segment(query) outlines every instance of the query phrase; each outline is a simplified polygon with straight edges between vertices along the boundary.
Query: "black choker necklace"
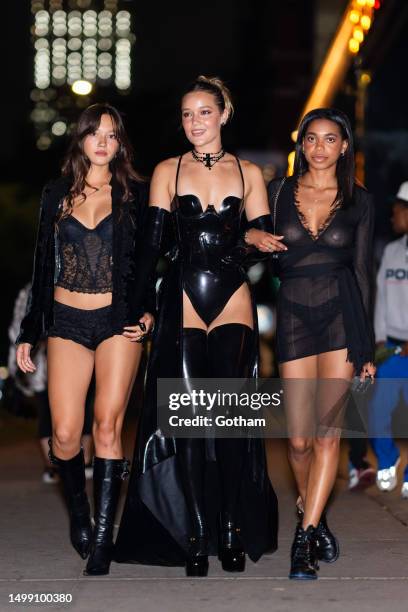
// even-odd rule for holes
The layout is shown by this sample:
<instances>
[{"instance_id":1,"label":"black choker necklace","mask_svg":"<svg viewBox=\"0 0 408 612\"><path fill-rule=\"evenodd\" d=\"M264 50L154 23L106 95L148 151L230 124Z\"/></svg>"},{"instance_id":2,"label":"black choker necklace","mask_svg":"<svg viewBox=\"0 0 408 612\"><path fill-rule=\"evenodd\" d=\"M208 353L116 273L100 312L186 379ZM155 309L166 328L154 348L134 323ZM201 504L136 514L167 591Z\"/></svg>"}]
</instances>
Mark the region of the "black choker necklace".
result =
<instances>
[{"instance_id":1,"label":"black choker necklace","mask_svg":"<svg viewBox=\"0 0 408 612\"><path fill-rule=\"evenodd\" d=\"M205 167L211 170L214 165L225 155L225 151L222 149L217 153L213 154L207 153L198 153L193 149L191 152L193 157L195 161L203 163Z\"/></svg>"}]
</instances>

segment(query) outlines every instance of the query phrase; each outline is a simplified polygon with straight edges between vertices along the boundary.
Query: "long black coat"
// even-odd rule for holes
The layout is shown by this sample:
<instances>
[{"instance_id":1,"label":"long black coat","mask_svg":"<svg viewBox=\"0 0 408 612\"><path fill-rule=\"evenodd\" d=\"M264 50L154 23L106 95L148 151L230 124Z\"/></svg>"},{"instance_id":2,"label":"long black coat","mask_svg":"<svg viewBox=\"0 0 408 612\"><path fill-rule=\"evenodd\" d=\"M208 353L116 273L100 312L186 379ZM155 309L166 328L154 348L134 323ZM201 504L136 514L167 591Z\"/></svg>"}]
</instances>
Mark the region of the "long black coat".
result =
<instances>
[{"instance_id":1,"label":"long black coat","mask_svg":"<svg viewBox=\"0 0 408 612\"><path fill-rule=\"evenodd\" d=\"M136 323L144 311L155 312L155 301L154 278L151 279L150 287L143 304L134 297L141 292L136 291L138 279L138 266L142 262L136 260L136 248L141 239L148 198L148 186L144 183L132 182L131 197L127 202L122 202L123 191L119 183L113 178L111 183L112 189L113 240L112 251L113 262L112 277L113 284L111 322L114 333L122 333L124 326ZM53 322L53 311L55 272L55 241L56 221L63 202L72 185L72 180L67 177L61 177L46 184L42 192L39 223L35 252L31 294L28 302L27 311L22 323L17 343L27 342L34 346L47 331Z\"/></svg>"},{"instance_id":2,"label":"long black coat","mask_svg":"<svg viewBox=\"0 0 408 612\"><path fill-rule=\"evenodd\" d=\"M159 291L159 307L146 376L145 395L143 411L140 419L127 497L116 542L115 561L120 562L175 566L184 564L187 552L190 527L189 514L179 471L177 455L177 439L163 436L158 426L157 380L161 378L182 378L183 286L183 262L177 249L172 252L170 265ZM250 438L247 444L239 500L241 535L250 559L256 561L267 551L271 552L277 548L278 506L276 495L269 481L263 439ZM212 536L210 544L211 554L216 554L216 518L221 506L222 491L213 440L207 440L206 495L207 516ZM249 365L249 377L257 377L258 349L258 338L256 304L252 297L253 316L255 327L252 352Z\"/></svg>"}]
</instances>

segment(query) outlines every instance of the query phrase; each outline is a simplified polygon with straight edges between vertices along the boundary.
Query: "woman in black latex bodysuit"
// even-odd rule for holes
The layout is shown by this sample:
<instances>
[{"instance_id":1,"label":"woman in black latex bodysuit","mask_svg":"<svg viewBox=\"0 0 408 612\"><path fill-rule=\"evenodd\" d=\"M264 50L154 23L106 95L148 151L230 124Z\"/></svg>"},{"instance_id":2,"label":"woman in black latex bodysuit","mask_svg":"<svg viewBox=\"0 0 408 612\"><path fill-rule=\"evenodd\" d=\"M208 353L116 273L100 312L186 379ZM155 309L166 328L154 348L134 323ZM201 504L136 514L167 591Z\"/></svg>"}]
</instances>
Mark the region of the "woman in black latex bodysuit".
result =
<instances>
[{"instance_id":1,"label":"woman in black latex bodysuit","mask_svg":"<svg viewBox=\"0 0 408 612\"><path fill-rule=\"evenodd\" d=\"M182 97L182 121L185 134L195 149L182 156L166 160L157 166L151 184L148 234L142 251L145 255L150 247L153 266L161 245L165 226L171 224L176 236L176 247L161 289L160 313L157 322L147 376L145 405L140 425L128 495L116 545L116 559L120 562L135 562L169 565L186 565L187 575L206 576L208 568L208 554L218 553L225 571L244 571L246 551L254 562L265 552L276 547L277 511L276 499L268 479L263 442L255 439L198 439L164 438L157 428L156 377L209 377L230 378L256 376L257 346L256 314L245 271L243 267L253 251L240 237L244 212L251 226L271 229L267 197L262 175L257 167L222 151L221 128L231 116L232 108L228 92L219 80L200 77ZM270 236L269 241L277 249L281 248L279 239Z\"/></svg>"},{"instance_id":2,"label":"woman in black latex bodysuit","mask_svg":"<svg viewBox=\"0 0 408 612\"><path fill-rule=\"evenodd\" d=\"M371 198L365 189L355 184L353 144L349 121L342 112L331 109L316 109L305 116L299 128L293 178L272 180L268 189L272 214L276 216L276 228L288 250L279 255L279 275L281 283L278 296L277 315L277 352L281 377L284 381L289 441L289 458L296 480L299 496L297 504L300 519L292 548L292 563L290 577L296 579L316 579L317 559L332 563L339 555L338 542L328 528L324 510L336 478L339 456L339 435L345 403L353 374L362 378L374 376L373 355L374 348L370 309L371 255L374 211ZM256 237L265 240L265 235L253 230L247 239L254 244L258 244Z\"/></svg>"},{"instance_id":3,"label":"woman in black latex bodysuit","mask_svg":"<svg viewBox=\"0 0 408 612\"><path fill-rule=\"evenodd\" d=\"M142 346L137 343L152 324L152 316L146 311L154 309L154 284L149 306L135 299L138 274L134 244L140 241L147 203L147 189L131 166L131 150L120 114L112 106L97 104L85 110L80 116L63 169L63 176L47 184L43 191L31 294L18 341L17 358L19 367L26 373L35 369L29 353L42 335L47 336L48 388L52 419L52 445L50 439L50 458L58 467L70 515L71 543L84 560L89 554L85 575L108 574L113 546L113 524L122 480L128 472L128 462L123 458L121 432L124 415L141 356ZM95 446L94 473L94 530L91 525L89 504L85 489L84 457L81 442L86 396L94 371L96 384L93 433Z\"/></svg>"}]
</instances>

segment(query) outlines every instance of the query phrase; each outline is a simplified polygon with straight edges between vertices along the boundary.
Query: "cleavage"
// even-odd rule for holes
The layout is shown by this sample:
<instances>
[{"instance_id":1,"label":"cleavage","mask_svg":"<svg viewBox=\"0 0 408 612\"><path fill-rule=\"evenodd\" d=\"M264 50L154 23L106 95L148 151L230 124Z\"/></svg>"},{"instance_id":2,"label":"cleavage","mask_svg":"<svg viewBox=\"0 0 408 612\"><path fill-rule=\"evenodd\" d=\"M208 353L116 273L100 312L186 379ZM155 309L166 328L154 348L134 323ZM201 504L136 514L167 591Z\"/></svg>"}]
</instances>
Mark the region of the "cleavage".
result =
<instances>
[{"instance_id":1,"label":"cleavage","mask_svg":"<svg viewBox=\"0 0 408 612\"><path fill-rule=\"evenodd\" d=\"M179 205L182 213L188 215L204 215L207 213L220 215L223 212L230 209L236 202L239 208L243 199L238 196L231 195L224 197L219 206L215 207L215 205L210 203L204 208L199 197L194 194L184 194L182 195L178 195Z\"/></svg>"}]
</instances>

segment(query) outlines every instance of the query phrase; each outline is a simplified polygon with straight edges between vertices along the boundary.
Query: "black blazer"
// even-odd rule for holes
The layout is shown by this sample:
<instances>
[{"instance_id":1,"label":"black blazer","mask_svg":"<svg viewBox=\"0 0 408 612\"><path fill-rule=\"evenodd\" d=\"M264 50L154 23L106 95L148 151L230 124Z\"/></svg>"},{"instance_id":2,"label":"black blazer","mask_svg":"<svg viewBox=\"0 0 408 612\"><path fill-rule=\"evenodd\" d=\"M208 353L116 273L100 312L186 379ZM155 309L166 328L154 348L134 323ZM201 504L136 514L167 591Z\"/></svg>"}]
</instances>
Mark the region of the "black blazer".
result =
<instances>
[{"instance_id":1,"label":"black blazer","mask_svg":"<svg viewBox=\"0 0 408 612\"><path fill-rule=\"evenodd\" d=\"M113 285L112 298L112 325L114 333L122 333L124 325L135 324L145 310L154 314L156 305L155 278L151 277L148 289L142 303L136 296L141 292L136 290L138 279L138 266L142 265L142 258L136 258L136 250L141 240L148 199L148 187L146 183L132 182L131 197L127 202L122 203L121 199L123 191L119 183L113 178L111 183L112 187L113 244L112 252L113 258L112 281ZM60 208L72 185L72 180L66 177L61 177L47 183L42 192L39 223L34 259L32 286L25 316L16 343L27 342L34 346L47 331L53 322L53 313L55 270L55 225Z\"/></svg>"}]
</instances>

